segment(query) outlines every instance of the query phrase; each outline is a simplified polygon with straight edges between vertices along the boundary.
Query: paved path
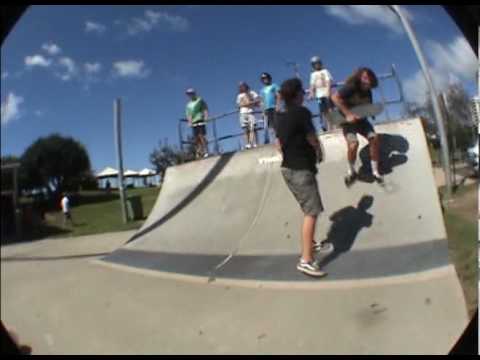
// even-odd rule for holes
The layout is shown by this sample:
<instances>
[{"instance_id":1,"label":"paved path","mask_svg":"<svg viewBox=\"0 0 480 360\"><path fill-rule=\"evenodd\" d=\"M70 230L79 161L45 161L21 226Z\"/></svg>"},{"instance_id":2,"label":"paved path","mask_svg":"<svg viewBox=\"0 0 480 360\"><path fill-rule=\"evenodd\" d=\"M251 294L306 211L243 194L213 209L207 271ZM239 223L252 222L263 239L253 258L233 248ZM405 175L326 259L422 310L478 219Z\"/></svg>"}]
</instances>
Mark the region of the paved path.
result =
<instances>
[{"instance_id":1,"label":"paved path","mask_svg":"<svg viewBox=\"0 0 480 360\"><path fill-rule=\"evenodd\" d=\"M1 273L1 301L2 321L17 330L22 340L33 347L33 354L430 354L446 354L462 330L457 318L465 318L465 311L453 303L446 303L444 298L451 299L453 294L462 302L462 296L452 268L448 267L425 273L419 277L396 277L383 282L348 283L322 288L321 283L314 287L289 288L215 281L210 283L149 272L125 271L98 264L96 260L99 255L112 250L126 241L133 233L119 233L88 237L46 240L30 244L14 245L2 248Z\"/></svg>"}]
</instances>

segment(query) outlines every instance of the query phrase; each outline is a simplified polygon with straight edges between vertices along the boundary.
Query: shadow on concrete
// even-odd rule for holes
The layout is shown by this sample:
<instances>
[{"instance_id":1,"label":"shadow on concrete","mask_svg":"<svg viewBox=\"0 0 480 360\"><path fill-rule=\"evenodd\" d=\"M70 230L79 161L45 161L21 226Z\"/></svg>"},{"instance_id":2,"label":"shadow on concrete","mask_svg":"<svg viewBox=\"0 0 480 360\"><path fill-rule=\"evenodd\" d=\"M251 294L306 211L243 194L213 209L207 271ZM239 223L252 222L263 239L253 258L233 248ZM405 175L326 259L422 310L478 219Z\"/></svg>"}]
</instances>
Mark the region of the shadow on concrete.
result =
<instances>
[{"instance_id":1,"label":"shadow on concrete","mask_svg":"<svg viewBox=\"0 0 480 360\"><path fill-rule=\"evenodd\" d=\"M164 216L146 228L136 233L132 238L127 241L127 244L135 240L156 229L172 218L176 215L204 191L215 179L221 172L225 167L231 159L235 153L233 152L229 152L221 155L216 163L206 176L190 194L171 210Z\"/></svg>"},{"instance_id":2,"label":"shadow on concrete","mask_svg":"<svg viewBox=\"0 0 480 360\"><path fill-rule=\"evenodd\" d=\"M373 215L366 211L372 206L374 199L371 195L364 195L360 200L357 207L350 206L343 208L332 214L329 218L332 222L326 241L331 242L334 247L334 251L328 255L320 262L320 266L324 266L333 261L343 253L350 251L358 234L363 228L367 228L372 225Z\"/></svg>"},{"instance_id":3,"label":"shadow on concrete","mask_svg":"<svg viewBox=\"0 0 480 360\"><path fill-rule=\"evenodd\" d=\"M32 242L37 241L43 240L47 238L54 237L60 237L60 235L64 236L70 234L71 230L66 229L55 226L50 225L42 223L30 228L24 227L22 235L18 238L15 234L7 235L2 233L1 242L2 246L12 245L20 243Z\"/></svg>"},{"instance_id":4,"label":"shadow on concrete","mask_svg":"<svg viewBox=\"0 0 480 360\"><path fill-rule=\"evenodd\" d=\"M243 280L296 282L349 280L374 278L397 275L412 274L445 266L450 263L447 248L447 239L437 239L421 243L360 250L344 250L351 246L356 236L353 232L343 242L343 253L331 254L327 261L333 261L336 256L343 255L327 266L328 277L319 279L309 277L297 270L298 253L271 255L236 255L212 276L211 269L225 258L227 254L216 254L176 253L129 249L120 249L105 257L98 259L110 264L125 266L140 270L157 271L161 273L190 275L196 277L203 277L206 284L217 279L238 279ZM368 227L369 216L361 215L365 218L363 226ZM338 239L339 248L342 248L342 240Z\"/></svg>"},{"instance_id":5,"label":"shadow on concrete","mask_svg":"<svg viewBox=\"0 0 480 360\"><path fill-rule=\"evenodd\" d=\"M409 143L407 139L400 135L378 134L380 146L379 170L381 174L386 175L393 172L393 168L404 164L408 161L408 157L406 154L409 150ZM359 157L361 162L361 166L358 173L358 180L363 182L372 183L375 181L372 175L369 150L370 150L370 146L368 144L360 150Z\"/></svg>"},{"instance_id":6,"label":"shadow on concrete","mask_svg":"<svg viewBox=\"0 0 480 360\"><path fill-rule=\"evenodd\" d=\"M95 254L72 255L68 256L48 257L25 257L17 256L1 258L1 261L6 262L17 262L40 261L46 261L67 260L78 259L95 257L104 256L108 255L110 253L99 253Z\"/></svg>"}]
</instances>

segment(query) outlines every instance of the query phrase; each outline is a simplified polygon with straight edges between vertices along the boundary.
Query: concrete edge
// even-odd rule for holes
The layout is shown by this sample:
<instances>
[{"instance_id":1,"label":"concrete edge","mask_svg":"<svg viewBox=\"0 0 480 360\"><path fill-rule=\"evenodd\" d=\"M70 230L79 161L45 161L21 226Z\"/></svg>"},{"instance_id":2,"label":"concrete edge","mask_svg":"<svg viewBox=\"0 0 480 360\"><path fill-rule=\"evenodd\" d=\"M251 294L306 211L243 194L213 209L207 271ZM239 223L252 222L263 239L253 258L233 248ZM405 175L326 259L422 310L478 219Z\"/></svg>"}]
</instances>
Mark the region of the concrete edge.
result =
<instances>
[{"instance_id":1,"label":"concrete edge","mask_svg":"<svg viewBox=\"0 0 480 360\"><path fill-rule=\"evenodd\" d=\"M425 282L453 275L456 279L457 275L453 265L449 265L435 269L412 274L389 276L371 279L351 280L323 281L320 279L305 280L300 282L296 281L287 282L283 281L271 281L243 280L224 278L214 278L211 282L208 277L179 274L147 269L142 269L129 266L109 263L99 259L93 259L88 262L115 270L123 271L134 274L159 278L167 280L174 280L197 284L209 284L215 286L233 286L254 289L260 288L278 290L294 289L299 290L328 290L376 287L390 285L400 285L415 282Z\"/></svg>"}]
</instances>

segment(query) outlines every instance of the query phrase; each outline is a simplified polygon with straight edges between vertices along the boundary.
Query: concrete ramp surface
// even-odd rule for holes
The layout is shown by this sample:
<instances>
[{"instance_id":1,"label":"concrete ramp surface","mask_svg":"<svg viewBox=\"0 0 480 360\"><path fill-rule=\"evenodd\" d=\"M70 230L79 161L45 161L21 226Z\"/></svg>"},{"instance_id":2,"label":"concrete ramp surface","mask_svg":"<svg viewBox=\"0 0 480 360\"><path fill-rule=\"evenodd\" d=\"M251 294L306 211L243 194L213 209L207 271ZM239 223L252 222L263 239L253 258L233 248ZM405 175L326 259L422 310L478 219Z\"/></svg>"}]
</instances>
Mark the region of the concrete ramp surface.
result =
<instances>
[{"instance_id":1,"label":"concrete ramp surface","mask_svg":"<svg viewBox=\"0 0 480 360\"><path fill-rule=\"evenodd\" d=\"M169 168L159 197L145 224L126 246L106 258L106 261L138 267L195 276L222 277L247 280L301 281L306 277L294 270L300 249L301 211L285 184L280 172L280 158L273 146L238 153L225 155ZM340 132L320 136L327 155L325 161L319 165L318 183L326 211L319 217L316 238L320 240L329 239L337 250L322 263L330 274L324 281L365 279L412 273L448 265L446 234L423 131L419 121L413 120L378 126L382 147L381 165L387 182L383 188L369 177L368 145L362 141L359 161L360 173L366 174L350 188L346 188L343 181L347 166L345 142Z\"/></svg>"},{"instance_id":2,"label":"concrete ramp surface","mask_svg":"<svg viewBox=\"0 0 480 360\"><path fill-rule=\"evenodd\" d=\"M303 302L313 318L319 318L319 328L304 336L311 345L307 351L317 353L427 353L447 353L466 327L468 320L462 290L448 256L447 238L424 133L420 120L414 119L375 126L381 141L381 170L385 175L385 186L380 186L371 179L367 142L360 138L360 156L356 166L361 165L361 178L347 190L342 180L347 168L345 142L340 131L319 136L325 150L325 160L318 167L317 179L325 209L318 222L316 236L318 240L330 240L335 246L334 253L318 257L328 276L321 279L310 278L296 270L300 249L300 227L303 219L301 211L285 184L280 172L280 157L272 145L242 152L226 154L169 168L157 201L143 227L121 248L102 259L101 263L116 268L148 274L194 286L197 294L220 285L235 288L251 295L240 296L210 309L212 315L235 309L235 314L242 317L228 320L241 332L247 331L253 324L245 325L248 316L238 311L239 301L249 302L268 295L275 301L258 303L253 307L263 321L274 324L279 337L295 338L302 325L296 321L305 317L299 315L302 301L293 309L280 302L293 294L310 298ZM273 350L259 350L238 338L226 337L222 345L229 347L223 353L265 352L270 353L301 353L301 348L283 342ZM285 311L298 315L297 319L285 320ZM218 339L228 336L218 327ZM346 335L332 339L333 333ZM177 348L182 354L186 348ZM174 307L172 311L185 311Z\"/></svg>"}]
</instances>

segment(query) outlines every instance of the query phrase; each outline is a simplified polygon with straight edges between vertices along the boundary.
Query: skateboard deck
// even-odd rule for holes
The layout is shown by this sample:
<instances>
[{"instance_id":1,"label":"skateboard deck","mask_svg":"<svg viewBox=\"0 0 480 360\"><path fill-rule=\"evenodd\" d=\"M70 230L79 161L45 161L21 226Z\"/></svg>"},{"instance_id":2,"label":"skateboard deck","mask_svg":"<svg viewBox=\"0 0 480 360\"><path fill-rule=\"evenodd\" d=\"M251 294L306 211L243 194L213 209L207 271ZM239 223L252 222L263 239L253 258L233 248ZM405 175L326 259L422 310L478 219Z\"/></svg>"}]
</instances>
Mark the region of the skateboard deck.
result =
<instances>
[{"instance_id":1,"label":"skateboard deck","mask_svg":"<svg viewBox=\"0 0 480 360\"><path fill-rule=\"evenodd\" d=\"M368 104L356 106L350 109L350 111L357 115L361 118L365 118L379 115L383 110L383 104ZM327 120L332 124L339 126L344 124L348 122L345 116L337 109L335 109L326 114Z\"/></svg>"}]
</instances>

